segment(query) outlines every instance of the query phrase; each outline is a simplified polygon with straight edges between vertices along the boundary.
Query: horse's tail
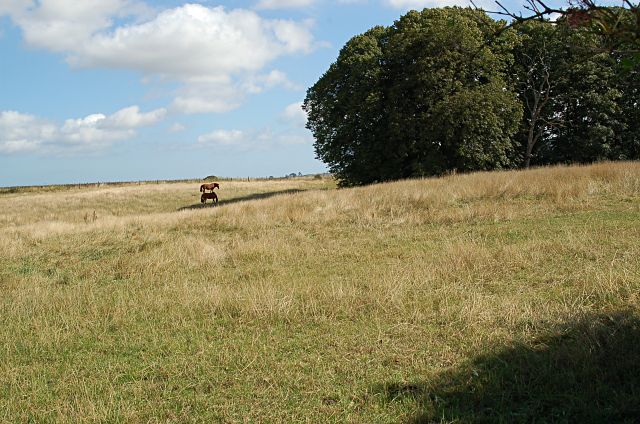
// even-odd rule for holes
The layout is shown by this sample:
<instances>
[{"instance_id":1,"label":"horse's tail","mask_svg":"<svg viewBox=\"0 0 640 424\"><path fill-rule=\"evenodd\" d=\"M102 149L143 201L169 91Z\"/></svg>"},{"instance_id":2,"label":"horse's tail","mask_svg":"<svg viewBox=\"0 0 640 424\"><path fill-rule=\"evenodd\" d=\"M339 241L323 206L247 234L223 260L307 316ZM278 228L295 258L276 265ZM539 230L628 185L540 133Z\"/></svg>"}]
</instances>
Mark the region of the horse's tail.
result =
<instances>
[{"instance_id":1,"label":"horse's tail","mask_svg":"<svg viewBox=\"0 0 640 424\"><path fill-rule=\"evenodd\" d=\"M204 185L203 183L200 187L200 192L204 192L205 190Z\"/></svg>"}]
</instances>

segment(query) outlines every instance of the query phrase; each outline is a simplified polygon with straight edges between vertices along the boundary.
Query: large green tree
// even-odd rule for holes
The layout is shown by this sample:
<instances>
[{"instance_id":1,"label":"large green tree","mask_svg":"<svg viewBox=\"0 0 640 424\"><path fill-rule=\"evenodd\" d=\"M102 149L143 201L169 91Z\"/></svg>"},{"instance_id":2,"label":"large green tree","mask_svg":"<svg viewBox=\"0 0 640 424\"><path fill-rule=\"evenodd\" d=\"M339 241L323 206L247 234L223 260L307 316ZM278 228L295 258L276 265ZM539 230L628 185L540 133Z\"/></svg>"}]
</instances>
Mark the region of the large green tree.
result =
<instances>
[{"instance_id":1,"label":"large green tree","mask_svg":"<svg viewBox=\"0 0 640 424\"><path fill-rule=\"evenodd\" d=\"M614 53L613 58L616 73L615 82L617 89L622 93L618 103L620 110L620 121L623 123L624 129L620 135L617 150L617 154L620 159L640 159L640 60L629 60L629 56L624 54ZM640 59L639 55L636 55L636 59Z\"/></svg>"},{"instance_id":2,"label":"large green tree","mask_svg":"<svg viewBox=\"0 0 640 424\"><path fill-rule=\"evenodd\" d=\"M512 69L511 76L514 85L524 109L523 120L519 131L515 138L517 146L514 156L514 163L521 163L526 169L535 157L540 145L548 141L549 136L556 127L562 124L561 116L556 105L556 97L558 93L558 88L564 81L567 74L566 63L563 58L563 54L566 47L556 28L540 22L532 21L513 27L519 36L519 42L514 49L514 65Z\"/></svg>"},{"instance_id":3,"label":"large green tree","mask_svg":"<svg viewBox=\"0 0 640 424\"><path fill-rule=\"evenodd\" d=\"M386 180L438 174L454 169L464 171L499 168L510 165L511 139L520 121L521 106L506 77L513 57L511 52L517 37L512 32L503 33L499 39L488 42L502 25L478 10L455 8L443 8L409 12L388 28L378 27L351 39L341 51L337 60L321 78L308 90L304 105L308 115L308 127L314 135L316 154L345 185L363 184Z\"/></svg>"},{"instance_id":4,"label":"large green tree","mask_svg":"<svg viewBox=\"0 0 640 424\"><path fill-rule=\"evenodd\" d=\"M363 34L352 38L341 50L338 59L309 91L303 106L308 114L308 126L312 131L316 139L315 148L317 156L329 165L331 172L344 182L354 183L375 181L390 178L386 175L392 167L385 153L385 103L383 87L383 71L381 64L383 59L382 44L387 37L388 28L376 27Z\"/></svg>"},{"instance_id":5,"label":"large green tree","mask_svg":"<svg viewBox=\"0 0 640 424\"><path fill-rule=\"evenodd\" d=\"M623 95L619 81L620 68L610 52L604 50L597 53L604 45L602 37L586 29L569 30L562 27L556 28L530 23L534 29L528 31L521 47L526 52L531 53L543 43L546 47L546 58L550 79L549 99L542 111L543 120L540 124L544 127L544 122L551 122L541 133L532 163L540 164L563 163L581 163L607 159L614 160L623 158L620 152L621 138L625 130L620 102Z\"/></svg>"},{"instance_id":6,"label":"large green tree","mask_svg":"<svg viewBox=\"0 0 640 424\"><path fill-rule=\"evenodd\" d=\"M640 158L640 63L627 53L635 48L635 39L621 42L612 51L610 33L601 33L588 26L555 25L529 20L505 29L504 22L497 22L477 9L443 8L409 12L389 27L376 27L351 39L342 49L337 60L307 93L304 105L309 117L307 126L313 132L317 156L326 163L344 186L420 176L437 175L452 170L466 171L496 169L506 167ZM621 11L612 7L611 17ZM624 9L625 19L634 16ZM604 8L597 12L609 17Z\"/></svg>"},{"instance_id":7,"label":"large green tree","mask_svg":"<svg viewBox=\"0 0 640 424\"><path fill-rule=\"evenodd\" d=\"M513 27L520 37L520 42L514 50L515 63L511 74L519 97L524 105L524 117L515 141L518 145L516 163L519 159L525 168L530 164L581 163L602 160L638 159L638 66L628 62L628 55L608 49L609 40L587 28L570 28L566 26L553 26L543 22L527 21Z\"/></svg>"}]
</instances>

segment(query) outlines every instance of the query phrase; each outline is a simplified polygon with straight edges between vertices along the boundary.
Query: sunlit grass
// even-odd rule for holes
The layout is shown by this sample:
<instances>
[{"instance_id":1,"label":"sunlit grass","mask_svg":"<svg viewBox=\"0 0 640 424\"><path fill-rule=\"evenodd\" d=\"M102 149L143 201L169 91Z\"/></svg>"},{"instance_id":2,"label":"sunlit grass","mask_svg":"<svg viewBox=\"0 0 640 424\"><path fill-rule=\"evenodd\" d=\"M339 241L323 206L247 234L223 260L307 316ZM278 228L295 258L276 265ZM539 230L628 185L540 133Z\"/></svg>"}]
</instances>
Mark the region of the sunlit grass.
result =
<instances>
[{"instance_id":1,"label":"sunlit grass","mask_svg":"<svg viewBox=\"0 0 640 424\"><path fill-rule=\"evenodd\" d=\"M543 339L571 331L588 317L614 316L617 322L634 321L640 301L640 163L620 163L451 176L336 190L333 180L309 178L273 181L221 183L219 207L201 207L197 182L2 194L0 202L0 420L69 422L300 421L398 422L414 420L473 421L473 414L458 407L467 379L460 377L479 358L502 357L512 346L537 347ZM520 417L558 417L531 406ZM496 412L506 423L515 420L507 414L517 399ZM455 390L441 382L457 371ZM574 368L558 366L557 372L576 373ZM586 332L586 350L594 348ZM506 387L513 392L522 381Z\"/></svg>"}]
</instances>

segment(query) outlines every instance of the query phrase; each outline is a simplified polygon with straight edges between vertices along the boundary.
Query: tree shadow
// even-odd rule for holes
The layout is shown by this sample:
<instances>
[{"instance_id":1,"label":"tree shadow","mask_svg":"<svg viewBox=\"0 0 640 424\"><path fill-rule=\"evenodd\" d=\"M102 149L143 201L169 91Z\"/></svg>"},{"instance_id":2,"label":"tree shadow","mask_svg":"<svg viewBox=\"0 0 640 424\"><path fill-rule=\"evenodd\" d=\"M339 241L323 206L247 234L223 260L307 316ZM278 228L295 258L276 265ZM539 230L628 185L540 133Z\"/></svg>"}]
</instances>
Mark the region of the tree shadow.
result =
<instances>
[{"instance_id":1,"label":"tree shadow","mask_svg":"<svg viewBox=\"0 0 640 424\"><path fill-rule=\"evenodd\" d=\"M640 423L640 318L632 311L610 314L594 315L568 325L556 334L540 338L530 344L519 344L504 348L497 353L478 356L456 369L442 373L435 380L411 384L387 383L374 388L374 392L383 394L386 401L393 402L406 397L415 398L421 411L409 422L418 423L449 422L497 423L532 422L601 423Z\"/></svg>"},{"instance_id":2,"label":"tree shadow","mask_svg":"<svg viewBox=\"0 0 640 424\"><path fill-rule=\"evenodd\" d=\"M266 199L274 196L288 194L292 194L305 191L300 189L289 189L283 190L261 193L255 193L250 195L229 199L220 200L217 205L210 202L204 203L199 203L191 205L178 208L177 211L190 210L202 209L207 208L218 206L224 206L236 203L257 200Z\"/></svg>"}]
</instances>

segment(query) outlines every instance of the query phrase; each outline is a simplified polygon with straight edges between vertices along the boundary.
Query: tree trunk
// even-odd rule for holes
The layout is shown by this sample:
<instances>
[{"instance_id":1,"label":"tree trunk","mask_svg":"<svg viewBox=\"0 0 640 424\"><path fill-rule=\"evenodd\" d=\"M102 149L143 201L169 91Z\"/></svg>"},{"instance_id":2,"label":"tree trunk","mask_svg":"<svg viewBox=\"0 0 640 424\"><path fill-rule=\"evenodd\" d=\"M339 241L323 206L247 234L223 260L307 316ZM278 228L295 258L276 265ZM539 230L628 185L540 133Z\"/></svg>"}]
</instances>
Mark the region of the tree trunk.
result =
<instances>
[{"instance_id":1,"label":"tree trunk","mask_svg":"<svg viewBox=\"0 0 640 424\"><path fill-rule=\"evenodd\" d=\"M532 121L528 132L527 144L524 168L529 168L532 154L533 147L535 143L536 140L534 136L534 131L535 123L536 122Z\"/></svg>"}]
</instances>

